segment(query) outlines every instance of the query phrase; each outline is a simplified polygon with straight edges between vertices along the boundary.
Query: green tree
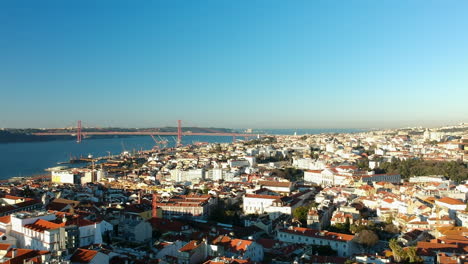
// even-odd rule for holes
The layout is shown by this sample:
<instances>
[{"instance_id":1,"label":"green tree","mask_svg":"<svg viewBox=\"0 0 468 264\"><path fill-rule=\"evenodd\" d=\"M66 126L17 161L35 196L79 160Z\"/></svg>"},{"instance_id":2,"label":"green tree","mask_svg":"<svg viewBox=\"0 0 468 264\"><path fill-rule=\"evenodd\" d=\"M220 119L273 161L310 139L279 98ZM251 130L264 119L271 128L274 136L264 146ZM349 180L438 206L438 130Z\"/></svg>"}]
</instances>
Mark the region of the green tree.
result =
<instances>
[{"instance_id":1,"label":"green tree","mask_svg":"<svg viewBox=\"0 0 468 264\"><path fill-rule=\"evenodd\" d=\"M389 162L385 162L381 164L379 168L375 169L380 173L386 173L399 174L405 179L413 176L436 175L443 175L454 181L459 182L463 181L468 179L468 169L466 165L461 161L432 161L417 159L399 160L394 158Z\"/></svg>"},{"instance_id":2,"label":"green tree","mask_svg":"<svg viewBox=\"0 0 468 264\"><path fill-rule=\"evenodd\" d=\"M304 224L306 223L307 219L307 217L309 209L307 206L301 206L294 209L293 214L294 218L298 219L300 221Z\"/></svg>"},{"instance_id":3,"label":"green tree","mask_svg":"<svg viewBox=\"0 0 468 264\"><path fill-rule=\"evenodd\" d=\"M350 222L349 218L347 218L345 223L338 223L334 225L330 226L329 231L340 233L349 234L351 234L350 229Z\"/></svg>"},{"instance_id":4,"label":"green tree","mask_svg":"<svg viewBox=\"0 0 468 264\"><path fill-rule=\"evenodd\" d=\"M315 253L321 256L336 256L337 252L330 247L332 246L326 245L313 245L312 248L314 253Z\"/></svg>"},{"instance_id":5,"label":"green tree","mask_svg":"<svg viewBox=\"0 0 468 264\"><path fill-rule=\"evenodd\" d=\"M423 262L423 260L417 253L417 248L415 247L409 247L405 249L406 253L406 257L408 262L411 263L418 263Z\"/></svg>"},{"instance_id":6,"label":"green tree","mask_svg":"<svg viewBox=\"0 0 468 264\"><path fill-rule=\"evenodd\" d=\"M375 232L371 230L366 229L364 230L363 230L356 235L354 239L355 242L362 245L363 246L368 249L372 247L378 243L379 239L379 238Z\"/></svg>"},{"instance_id":7,"label":"green tree","mask_svg":"<svg viewBox=\"0 0 468 264\"><path fill-rule=\"evenodd\" d=\"M401 262L406 258L405 253L402 247L401 247L396 239L391 239L389 243L389 246L392 251L393 257L396 262Z\"/></svg>"}]
</instances>

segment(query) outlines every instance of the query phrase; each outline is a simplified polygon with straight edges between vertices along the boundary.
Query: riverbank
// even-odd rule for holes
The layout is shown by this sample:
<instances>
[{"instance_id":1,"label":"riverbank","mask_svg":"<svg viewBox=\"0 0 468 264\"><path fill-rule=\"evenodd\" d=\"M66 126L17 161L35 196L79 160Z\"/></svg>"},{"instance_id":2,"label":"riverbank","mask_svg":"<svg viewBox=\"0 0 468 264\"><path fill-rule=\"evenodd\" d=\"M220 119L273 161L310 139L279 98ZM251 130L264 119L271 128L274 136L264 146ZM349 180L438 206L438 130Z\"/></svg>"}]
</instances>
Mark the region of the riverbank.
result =
<instances>
[{"instance_id":1,"label":"riverbank","mask_svg":"<svg viewBox=\"0 0 468 264\"><path fill-rule=\"evenodd\" d=\"M61 141L76 141L76 136L66 135L53 135L39 136L30 134L20 133L14 133L7 131L0 131L0 144L16 143L35 142ZM85 139L98 139L119 138L125 138L132 137L129 135L96 135L92 136L86 136Z\"/></svg>"},{"instance_id":2,"label":"riverbank","mask_svg":"<svg viewBox=\"0 0 468 264\"><path fill-rule=\"evenodd\" d=\"M80 144L76 144L76 140L61 140L34 142L23 142L0 144L0 158L1 162L0 171L0 179L8 179L12 177L20 177L44 174L44 169L58 166L60 162L66 162L75 157L86 157L90 154L94 157L112 156L121 153L125 151L130 152L152 149L156 143L150 136L130 136L126 137L96 138L93 137L84 139ZM194 142L227 143L232 142L232 137L194 136L184 136L182 140L182 145L192 144ZM174 147L176 143L172 136L170 137L160 136L167 141L167 147Z\"/></svg>"}]
</instances>

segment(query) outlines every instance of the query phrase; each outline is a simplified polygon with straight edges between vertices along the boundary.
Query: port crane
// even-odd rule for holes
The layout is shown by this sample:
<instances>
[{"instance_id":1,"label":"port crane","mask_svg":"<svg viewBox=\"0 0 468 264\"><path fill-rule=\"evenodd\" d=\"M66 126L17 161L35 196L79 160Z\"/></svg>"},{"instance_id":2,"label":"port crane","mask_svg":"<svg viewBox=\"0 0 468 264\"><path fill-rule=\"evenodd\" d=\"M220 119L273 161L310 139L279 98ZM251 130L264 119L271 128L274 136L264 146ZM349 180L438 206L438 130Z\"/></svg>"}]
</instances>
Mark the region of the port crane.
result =
<instances>
[{"instance_id":1,"label":"port crane","mask_svg":"<svg viewBox=\"0 0 468 264\"><path fill-rule=\"evenodd\" d=\"M159 141L159 143L164 147L162 148L166 148L168 143L168 140L161 138L162 137L158 135Z\"/></svg>"},{"instance_id":2,"label":"port crane","mask_svg":"<svg viewBox=\"0 0 468 264\"><path fill-rule=\"evenodd\" d=\"M160 147L165 148L167 147L168 141L163 139L158 135L159 140L157 139L156 138L154 135L150 135L153 140L154 141L156 145L154 146L152 150L156 150L160 148Z\"/></svg>"}]
</instances>

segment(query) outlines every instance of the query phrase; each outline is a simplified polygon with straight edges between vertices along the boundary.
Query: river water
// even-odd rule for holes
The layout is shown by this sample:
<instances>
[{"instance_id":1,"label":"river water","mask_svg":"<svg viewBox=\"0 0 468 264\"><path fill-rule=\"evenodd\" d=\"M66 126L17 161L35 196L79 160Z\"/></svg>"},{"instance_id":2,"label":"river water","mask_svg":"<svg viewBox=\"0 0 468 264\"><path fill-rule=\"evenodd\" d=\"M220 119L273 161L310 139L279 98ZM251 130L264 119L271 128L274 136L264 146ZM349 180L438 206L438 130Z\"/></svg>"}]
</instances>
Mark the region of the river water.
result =
<instances>
[{"instance_id":1,"label":"river water","mask_svg":"<svg viewBox=\"0 0 468 264\"><path fill-rule=\"evenodd\" d=\"M28 176L48 173L43 170L52 167L58 166L57 162L66 162L72 157L86 157L90 154L95 157L120 154L124 151L131 151L149 150L156 144L150 136L133 136L131 137L99 138L86 138L79 144L72 140L49 141L41 142L8 143L0 144L0 180L18 176ZM277 130L272 130L254 131L254 133L259 132L270 134L292 134L297 133L297 135L327 133L350 133L363 131L354 129L301 129L297 130L289 129ZM192 144L193 142L228 143L232 142L233 137L207 136L183 136L183 144ZM175 140L173 136L161 137L168 141L168 147L175 147Z\"/></svg>"},{"instance_id":2,"label":"river water","mask_svg":"<svg viewBox=\"0 0 468 264\"><path fill-rule=\"evenodd\" d=\"M156 144L150 136L131 136L133 137L99 138L89 138L85 139L79 144L72 140L68 140L37 142L12 143L0 144L0 179L6 179L17 176L28 176L48 173L43 170L52 167L59 166L57 162L66 162L72 157L86 157L90 154L95 157L113 155L119 154L125 151L133 152L131 151L149 150ZM214 142L225 143L232 142L233 137L207 136L183 136L183 144L191 144L194 142ZM173 136L161 138L168 140L168 147L173 147L175 143Z\"/></svg>"}]
</instances>

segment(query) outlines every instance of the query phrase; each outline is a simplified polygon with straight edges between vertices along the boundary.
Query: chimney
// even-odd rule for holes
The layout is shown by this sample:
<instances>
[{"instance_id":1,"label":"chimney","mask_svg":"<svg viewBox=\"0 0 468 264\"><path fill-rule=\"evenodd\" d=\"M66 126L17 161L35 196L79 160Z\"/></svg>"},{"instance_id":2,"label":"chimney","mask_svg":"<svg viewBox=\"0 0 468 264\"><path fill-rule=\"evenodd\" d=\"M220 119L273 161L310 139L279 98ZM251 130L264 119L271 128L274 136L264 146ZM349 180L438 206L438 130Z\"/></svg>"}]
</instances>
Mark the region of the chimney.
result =
<instances>
[{"instance_id":1,"label":"chimney","mask_svg":"<svg viewBox=\"0 0 468 264\"><path fill-rule=\"evenodd\" d=\"M12 250L12 259L16 257L16 250L14 247Z\"/></svg>"},{"instance_id":2,"label":"chimney","mask_svg":"<svg viewBox=\"0 0 468 264\"><path fill-rule=\"evenodd\" d=\"M152 216L153 218L157 218L157 195L154 193L153 192L152 199Z\"/></svg>"}]
</instances>

